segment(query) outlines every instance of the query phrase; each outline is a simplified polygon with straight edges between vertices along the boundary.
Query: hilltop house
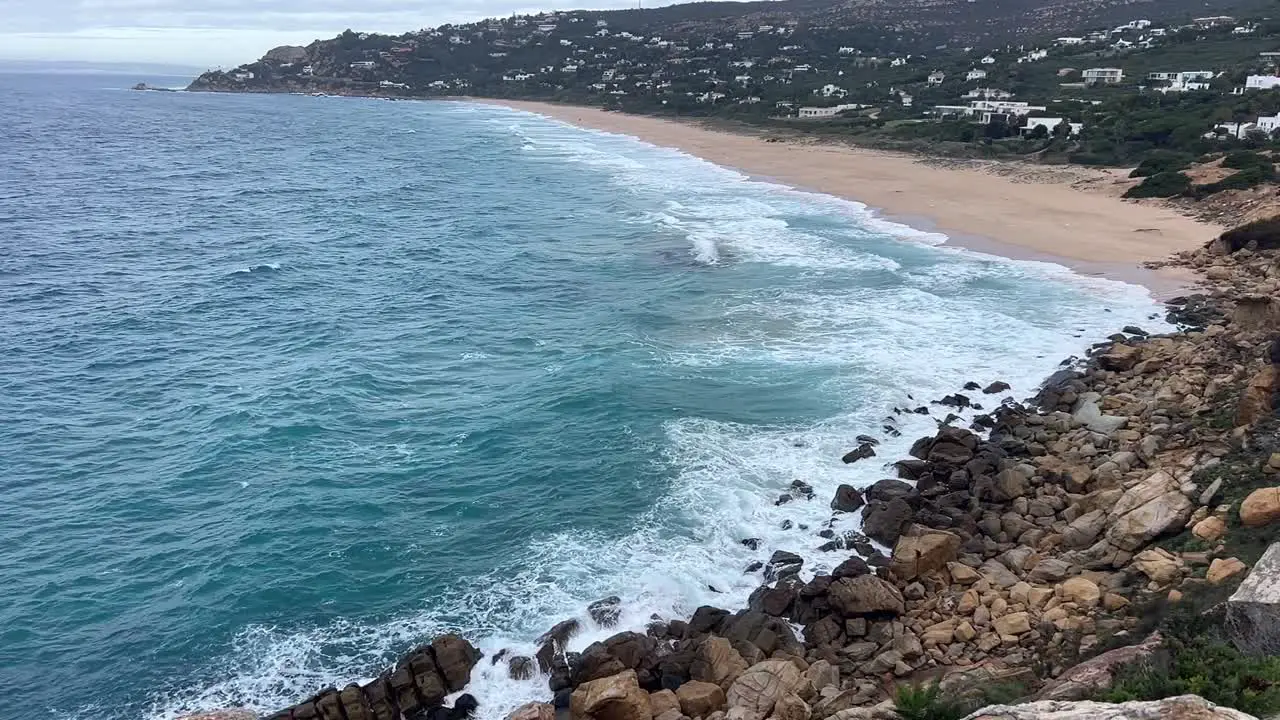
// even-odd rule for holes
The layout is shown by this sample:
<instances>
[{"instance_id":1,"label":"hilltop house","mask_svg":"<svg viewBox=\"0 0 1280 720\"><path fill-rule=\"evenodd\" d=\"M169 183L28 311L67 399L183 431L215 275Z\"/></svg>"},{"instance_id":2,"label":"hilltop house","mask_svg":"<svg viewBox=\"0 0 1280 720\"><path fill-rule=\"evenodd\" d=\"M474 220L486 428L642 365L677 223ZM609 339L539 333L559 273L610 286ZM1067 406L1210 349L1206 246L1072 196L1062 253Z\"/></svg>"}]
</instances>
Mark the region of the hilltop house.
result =
<instances>
[{"instance_id":1,"label":"hilltop house","mask_svg":"<svg viewBox=\"0 0 1280 720\"><path fill-rule=\"evenodd\" d=\"M1245 85L1245 90L1272 90L1280 88L1280 76L1258 75L1252 75L1247 77Z\"/></svg>"},{"instance_id":2,"label":"hilltop house","mask_svg":"<svg viewBox=\"0 0 1280 720\"><path fill-rule=\"evenodd\" d=\"M803 107L799 109L798 116L803 119L826 118L834 117L840 113L849 110L859 109L864 106L856 104L843 104L830 107Z\"/></svg>"},{"instance_id":3,"label":"hilltop house","mask_svg":"<svg viewBox=\"0 0 1280 720\"><path fill-rule=\"evenodd\" d=\"M1005 116L1020 117L1028 115L1033 112L1042 112L1046 110L1046 106L1031 106L1027 102L998 100L975 100L964 106L935 106L934 113L940 117L974 117L984 124L990 123L996 116Z\"/></svg>"},{"instance_id":4,"label":"hilltop house","mask_svg":"<svg viewBox=\"0 0 1280 720\"><path fill-rule=\"evenodd\" d=\"M967 81L976 81L985 79L988 73L984 70L975 68L967 72L965 79Z\"/></svg>"},{"instance_id":5,"label":"hilltop house","mask_svg":"<svg viewBox=\"0 0 1280 720\"><path fill-rule=\"evenodd\" d=\"M932 86L940 85L945 81L946 75L941 70L934 70L927 78L927 83Z\"/></svg>"},{"instance_id":6,"label":"hilltop house","mask_svg":"<svg viewBox=\"0 0 1280 720\"><path fill-rule=\"evenodd\" d=\"M969 100L975 99L996 100L1006 100L1014 98L1014 94L1008 91L990 88L976 88L970 90L960 97Z\"/></svg>"},{"instance_id":7,"label":"hilltop house","mask_svg":"<svg viewBox=\"0 0 1280 720\"><path fill-rule=\"evenodd\" d=\"M350 67L353 69L362 70L368 70L375 69L378 64L374 61L358 61L350 63Z\"/></svg>"},{"instance_id":8,"label":"hilltop house","mask_svg":"<svg viewBox=\"0 0 1280 720\"><path fill-rule=\"evenodd\" d=\"M1085 83L1090 85L1105 84L1119 84L1123 79L1123 70L1119 68L1091 68L1084 70L1082 76Z\"/></svg>"},{"instance_id":9,"label":"hilltop house","mask_svg":"<svg viewBox=\"0 0 1280 720\"><path fill-rule=\"evenodd\" d=\"M1064 118L1058 117L1027 117L1026 124L1020 131L1024 134L1029 134L1033 132L1039 127L1045 127L1051 136L1065 121L1069 128L1069 135L1077 135L1083 130L1083 123L1068 123Z\"/></svg>"},{"instance_id":10,"label":"hilltop house","mask_svg":"<svg viewBox=\"0 0 1280 720\"><path fill-rule=\"evenodd\" d=\"M1198 90L1206 90L1210 88L1209 82L1217 75L1214 71L1184 71L1182 72L1153 72L1146 75L1149 81L1169 83L1165 86L1156 89L1163 93L1176 92L1184 92Z\"/></svg>"}]
</instances>

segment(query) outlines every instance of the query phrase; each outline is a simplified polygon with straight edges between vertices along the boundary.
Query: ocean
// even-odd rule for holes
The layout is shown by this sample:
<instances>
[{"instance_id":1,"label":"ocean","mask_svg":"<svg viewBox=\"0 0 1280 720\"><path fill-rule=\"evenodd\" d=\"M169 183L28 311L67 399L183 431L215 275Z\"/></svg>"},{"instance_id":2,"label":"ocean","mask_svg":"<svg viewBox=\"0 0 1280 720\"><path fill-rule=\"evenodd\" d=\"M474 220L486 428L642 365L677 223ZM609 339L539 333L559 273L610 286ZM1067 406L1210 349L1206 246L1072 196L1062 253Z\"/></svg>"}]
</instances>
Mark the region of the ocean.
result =
<instances>
[{"instance_id":1,"label":"ocean","mask_svg":"<svg viewBox=\"0 0 1280 720\"><path fill-rule=\"evenodd\" d=\"M1142 288L1076 275L1059 266L983 256L882 218L860 204L787 188L626 137L581 130L537 116L481 104L125 91L136 81L182 86L185 79L0 74L0 406L0 720L154 720L209 707L281 708L322 688L372 676L413 645L454 629L487 651L530 651L536 635L603 596L621 596L625 629L709 604L739 608L761 579L743 568L781 548L806 555L806 574L840 562L817 550L835 487L892 476L886 465L936 426L933 416L894 413L958 391L965 382L1009 381L1014 392L975 398L986 405L1029 394L1063 360L1129 323L1159 330L1158 307ZM549 697L544 679L515 682L483 660L471 684L485 720L496 720L522 701ZM882 440L878 457L846 466L840 459L863 433ZM816 498L774 505L795 479L814 486ZM576 648L614 632L589 626Z\"/></svg>"}]
</instances>

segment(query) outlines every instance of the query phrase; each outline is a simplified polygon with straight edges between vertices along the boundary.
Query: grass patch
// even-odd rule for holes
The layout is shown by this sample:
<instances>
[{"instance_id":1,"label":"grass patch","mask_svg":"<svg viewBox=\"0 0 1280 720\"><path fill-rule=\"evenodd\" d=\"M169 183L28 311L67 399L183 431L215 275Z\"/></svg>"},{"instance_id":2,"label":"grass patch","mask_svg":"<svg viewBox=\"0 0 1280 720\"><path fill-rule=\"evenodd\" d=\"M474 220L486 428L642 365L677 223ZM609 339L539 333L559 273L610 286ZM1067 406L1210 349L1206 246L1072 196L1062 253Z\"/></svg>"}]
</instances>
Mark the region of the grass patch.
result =
<instances>
[{"instance_id":1,"label":"grass patch","mask_svg":"<svg viewBox=\"0 0 1280 720\"><path fill-rule=\"evenodd\" d=\"M1168 662L1137 665L1121 670L1112 688L1098 698L1108 702L1124 702L1136 700L1154 700L1184 694L1196 694L1214 703L1259 716L1267 716L1280 711L1280 657L1270 656L1257 658L1244 655L1226 643L1202 637L1190 638L1167 638Z\"/></svg>"},{"instance_id":2,"label":"grass patch","mask_svg":"<svg viewBox=\"0 0 1280 720\"><path fill-rule=\"evenodd\" d=\"M898 687L895 698L895 711L902 720L959 720L968 714L967 705L942 695L940 687L936 682L925 685L906 685Z\"/></svg>"}]
</instances>

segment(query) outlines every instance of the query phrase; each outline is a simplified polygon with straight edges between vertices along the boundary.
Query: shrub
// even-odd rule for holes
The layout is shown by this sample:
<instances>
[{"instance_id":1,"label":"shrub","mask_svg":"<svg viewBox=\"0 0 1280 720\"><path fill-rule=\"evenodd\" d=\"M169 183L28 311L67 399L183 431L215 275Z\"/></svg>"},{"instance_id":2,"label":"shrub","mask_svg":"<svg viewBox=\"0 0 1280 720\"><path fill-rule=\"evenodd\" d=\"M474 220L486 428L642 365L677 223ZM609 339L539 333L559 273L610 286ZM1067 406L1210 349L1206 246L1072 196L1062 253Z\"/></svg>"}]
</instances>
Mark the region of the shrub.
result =
<instances>
[{"instance_id":1,"label":"shrub","mask_svg":"<svg viewBox=\"0 0 1280 720\"><path fill-rule=\"evenodd\" d=\"M1172 197L1188 191L1191 187L1190 178L1181 172L1160 172L1144 179L1142 183L1130 189L1123 196L1129 198Z\"/></svg>"},{"instance_id":2,"label":"shrub","mask_svg":"<svg viewBox=\"0 0 1280 720\"><path fill-rule=\"evenodd\" d=\"M1167 173L1176 172L1186 168L1192 160L1191 156L1186 154L1163 151L1157 151L1150 154L1130 173L1130 177L1149 177L1161 173Z\"/></svg>"},{"instance_id":3,"label":"shrub","mask_svg":"<svg viewBox=\"0 0 1280 720\"><path fill-rule=\"evenodd\" d=\"M1273 165L1272 160L1268 157L1252 151L1243 150L1230 153L1223 158L1222 167L1240 170L1256 167L1264 167L1273 169Z\"/></svg>"},{"instance_id":4,"label":"shrub","mask_svg":"<svg viewBox=\"0 0 1280 720\"><path fill-rule=\"evenodd\" d=\"M925 686L915 685L898 687L895 699L895 711L902 720L959 720L968 714L966 708L956 701L942 697L939 685L935 683Z\"/></svg>"},{"instance_id":5,"label":"shrub","mask_svg":"<svg viewBox=\"0 0 1280 720\"><path fill-rule=\"evenodd\" d=\"M1187 194L1198 199L1223 191L1237 189L1241 190L1251 188L1275 178L1275 170L1272 164L1268 163L1264 165L1250 166L1216 182L1212 183L1194 185L1188 190Z\"/></svg>"},{"instance_id":6,"label":"shrub","mask_svg":"<svg viewBox=\"0 0 1280 720\"><path fill-rule=\"evenodd\" d=\"M1259 716L1270 715L1280 710L1280 656L1248 657L1229 645L1194 637L1187 639L1168 639L1171 660L1165 667L1146 664L1122 669L1111 689L1102 694L1101 699L1111 702L1125 702L1133 700L1153 700L1184 694L1197 694L1212 702Z\"/></svg>"},{"instance_id":7,"label":"shrub","mask_svg":"<svg viewBox=\"0 0 1280 720\"><path fill-rule=\"evenodd\" d=\"M1260 249L1275 249L1280 248L1280 215L1269 218L1257 220L1224 232L1219 238L1219 242L1226 251L1233 252L1253 245Z\"/></svg>"}]
</instances>

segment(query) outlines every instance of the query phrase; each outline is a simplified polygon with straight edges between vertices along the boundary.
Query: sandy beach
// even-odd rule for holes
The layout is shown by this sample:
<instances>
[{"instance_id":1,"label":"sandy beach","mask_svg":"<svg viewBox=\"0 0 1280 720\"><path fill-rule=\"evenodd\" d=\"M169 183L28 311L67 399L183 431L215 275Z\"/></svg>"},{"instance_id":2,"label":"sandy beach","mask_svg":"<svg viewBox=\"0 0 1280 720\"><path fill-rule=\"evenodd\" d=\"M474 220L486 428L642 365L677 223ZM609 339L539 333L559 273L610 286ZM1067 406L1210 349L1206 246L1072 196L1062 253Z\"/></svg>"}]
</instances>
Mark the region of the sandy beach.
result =
<instances>
[{"instance_id":1,"label":"sandy beach","mask_svg":"<svg viewBox=\"0 0 1280 720\"><path fill-rule=\"evenodd\" d=\"M1021 173L996 173L979 168L939 165L905 155L816 142L769 142L763 137L719 131L698 124L580 107L534 102L485 100L481 102L540 114L584 128L629 135L656 145L673 148L756 177L864 203L887 217L916 227L946 233L956 245L1009 257L1057 262L1081 272L1144 284L1159 296L1175 293L1190 280L1186 272L1144 270L1139 264L1203 245L1223 231L1221 227L1202 223L1167 208L1124 201L1115 192L1082 190L1073 186L1069 174L1039 173L1033 180Z\"/></svg>"}]
</instances>

